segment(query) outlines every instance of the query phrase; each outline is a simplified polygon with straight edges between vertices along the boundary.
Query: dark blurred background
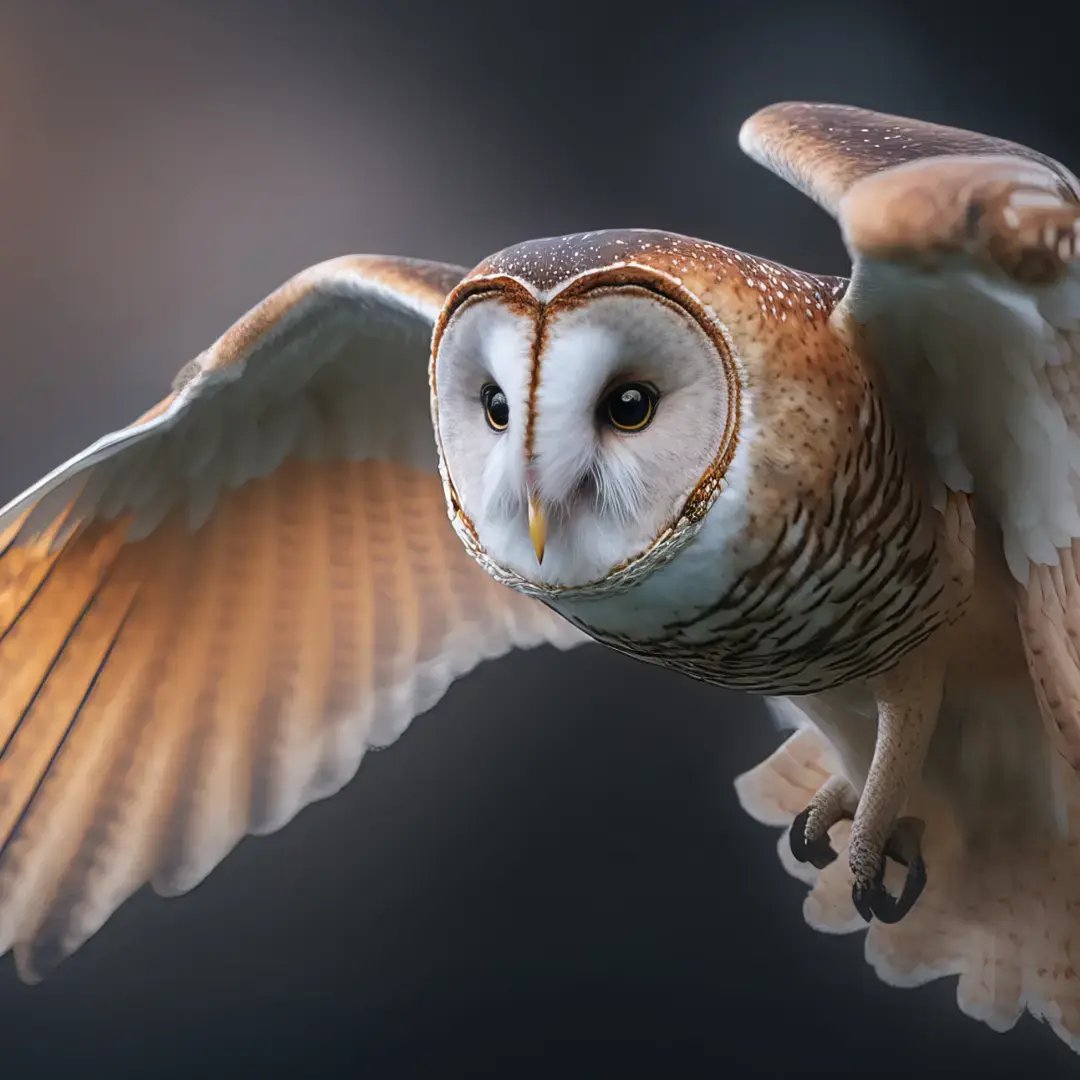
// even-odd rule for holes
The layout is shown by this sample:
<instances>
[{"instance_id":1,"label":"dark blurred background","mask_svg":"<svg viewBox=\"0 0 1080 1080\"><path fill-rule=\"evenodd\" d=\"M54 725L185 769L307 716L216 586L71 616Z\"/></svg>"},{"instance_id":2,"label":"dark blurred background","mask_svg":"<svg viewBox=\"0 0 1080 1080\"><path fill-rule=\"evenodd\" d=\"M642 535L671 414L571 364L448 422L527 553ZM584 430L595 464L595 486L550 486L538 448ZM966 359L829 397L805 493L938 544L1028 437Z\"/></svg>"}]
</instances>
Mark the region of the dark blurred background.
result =
<instances>
[{"instance_id":1,"label":"dark blurred background","mask_svg":"<svg viewBox=\"0 0 1080 1080\"><path fill-rule=\"evenodd\" d=\"M308 264L346 251L399 253L465 263L522 238L609 226L656 226L723 241L808 269L844 273L847 262L834 226L820 211L740 156L735 139L741 118L772 100L796 97L856 103L1007 135L1080 167L1075 24L1030 5L955 4L519 3L142 2L31 0L0 7L0 499L160 397L174 371L281 280ZM52 978L34 989L18 984L9 958L0 963L0 1070L6 1076L706 1076L1073 1076L1080 1063L1030 1018L1003 1037L959 1014L952 979L914 992L884 988L863 961L861 938L823 938L802 925L800 886L777 863L776 834L741 814L730 783L779 741L761 705L589 648L564 657L545 650L485 666L457 686L389 752L370 756L342 795L307 810L281 835L245 842L200 888L179 902L140 893Z\"/></svg>"}]
</instances>

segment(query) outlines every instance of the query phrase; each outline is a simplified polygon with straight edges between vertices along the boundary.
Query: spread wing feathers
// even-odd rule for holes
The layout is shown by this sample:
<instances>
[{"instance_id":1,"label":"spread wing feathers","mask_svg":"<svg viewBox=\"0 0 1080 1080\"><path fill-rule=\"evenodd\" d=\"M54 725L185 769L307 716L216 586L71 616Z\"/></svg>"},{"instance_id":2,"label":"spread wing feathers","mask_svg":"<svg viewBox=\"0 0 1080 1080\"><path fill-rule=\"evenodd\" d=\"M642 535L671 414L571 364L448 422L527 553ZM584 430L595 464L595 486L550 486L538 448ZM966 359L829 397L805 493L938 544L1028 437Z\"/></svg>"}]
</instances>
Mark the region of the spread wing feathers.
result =
<instances>
[{"instance_id":1,"label":"spread wing feathers","mask_svg":"<svg viewBox=\"0 0 1080 1080\"><path fill-rule=\"evenodd\" d=\"M836 106L780 105L752 117L743 130L743 146L837 214L854 263L853 281L837 318L850 317L881 367L890 402L922 438L941 480L954 490L972 491L1000 525L1005 558L1017 582L1019 616L1032 676L1051 738L1059 752L1080 769L1080 242L1080 185L1060 164L1019 145L932 125Z\"/></svg>"},{"instance_id":2,"label":"spread wing feathers","mask_svg":"<svg viewBox=\"0 0 1080 1080\"><path fill-rule=\"evenodd\" d=\"M130 428L99 441L0 513L0 954L13 947L22 977L37 979L92 935L116 907L146 880L168 896L194 887L243 835L280 828L305 804L335 792L355 773L366 747L388 744L462 672L515 646L576 643L581 636L541 605L494 583L471 561L450 528L434 463L426 371L428 335L443 294L461 274L453 268L396 260L338 260L299 275L244 318L182 375L172 396Z\"/></svg>"}]
</instances>

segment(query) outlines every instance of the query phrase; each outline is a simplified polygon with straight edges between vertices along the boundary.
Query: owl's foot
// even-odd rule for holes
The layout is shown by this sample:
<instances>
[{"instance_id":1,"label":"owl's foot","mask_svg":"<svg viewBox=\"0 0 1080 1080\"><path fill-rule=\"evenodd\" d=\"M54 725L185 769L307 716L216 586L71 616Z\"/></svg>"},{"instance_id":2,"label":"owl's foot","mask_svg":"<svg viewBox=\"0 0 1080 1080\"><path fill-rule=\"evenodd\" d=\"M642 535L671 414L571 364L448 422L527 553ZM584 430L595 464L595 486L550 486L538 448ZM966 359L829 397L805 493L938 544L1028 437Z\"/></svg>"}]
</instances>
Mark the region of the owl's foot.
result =
<instances>
[{"instance_id":1,"label":"owl's foot","mask_svg":"<svg viewBox=\"0 0 1080 1080\"><path fill-rule=\"evenodd\" d=\"M870 682L877 701L877 730L872 760L853 820L848 855L854 879L852 894L855 907L864 919L892 923L900 921L916 902L926 883L926 870L921 854L922 821L911 817L899 817L911 794L917 789L941 703L944 681L944 660L933 638L927 644L908 653L896 666ZM884 889L886 858L890 856L907 867L906 880L898 898Z\"/></svg>"},{"instance_id":2,"label":"owl's foot","mask_svg":"<svg viewBox=\"0 0 1080 1080\"><path fill-rule=\"evenodd\" d=\"M927 878L926 869L921 853L921 839L925 824L920 819L908 817L897 821L887 842L881 849L853 834L848 856L854 876L852 899L859 914L868 922L875 917L882 923L896 923L906 915L923 891ZM887 856L906 867L907 873L900 895L894 898L885 888L884 875Z\"/></svg>"},{"instance_id":3,"label":"owl's foot","mask_svg":"<svg viewBox=\"0 0 1080 1080\"><path fill-rule=\"evenodd\" d=\"M809 863L818 869L823 869L837 859L837 854L830 844L828 831L839 820L853 818L858 804L858 796L851 784L841 776L832 776L815 794L808 806L793 820L789 835L790 848L795 859L801 863Z\"/></svg>"},{"instance_id":4,"label":"owl's foot","mask_svg":"<svg viewBox=\"0 0 1080 1080\"><path fill-rule=\"evenodd\" d=\"M868 922L874 917L884 923L897 923L912 907L925 887L927 876L921 852L921 839L925 824L920 819L908 817L897 820L885 846L876 845L856 826L849 847L849 860L854 877L852 892L853 902L860 915ZM844 777L833 776L820 788L806 808L793 820L789 835L791 851L796 860L824 869L839 857L829 841L828 831L837 821L855 818L859 796ZM886 858L891 858L908 870L900 896L894 897L884 887Z\"/></svg>"}]
</instances>

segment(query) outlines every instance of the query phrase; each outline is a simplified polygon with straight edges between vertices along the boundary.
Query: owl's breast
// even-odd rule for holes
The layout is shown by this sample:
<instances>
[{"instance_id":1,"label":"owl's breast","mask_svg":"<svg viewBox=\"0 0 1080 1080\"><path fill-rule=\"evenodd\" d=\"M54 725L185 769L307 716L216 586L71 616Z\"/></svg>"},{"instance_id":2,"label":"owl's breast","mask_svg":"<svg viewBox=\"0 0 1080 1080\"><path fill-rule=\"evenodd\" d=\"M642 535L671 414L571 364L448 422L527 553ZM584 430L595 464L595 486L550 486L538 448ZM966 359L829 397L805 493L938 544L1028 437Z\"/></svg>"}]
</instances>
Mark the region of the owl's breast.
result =
<instances>
[{"instance_id":1,"label":"owl's breast","mask_svg":"<svg viewBox=\"0 0 1080 1080\"><path fill-rule=\"evenodd\" d=\"M807 489L781 500L752 499L752 483L734 484L717 502L698 534L678 555L630 590L594 598L556 602L553 606L596 640L625 653L719 685L767 694L802 694L822 691L884 670L959 614L941 514L929 506L924 488L888 439L849 458L824 491Z\"/></svg>"},{"instance_id":2,"label":"owl's breast","mask_svg":"<svg viewBox=\"0 0 1080 1080\"><path fill-rule=\"evenodd\" d=\"M646 586L591 603L555 606L561 613L599 642L636 658L669 667L695 678L731 688L766 694L800 694L822 691L884 670L946 623L954 612L932 552L915 550L897 535L893 542L867 546L842 561L823 548L822 541L794 526L788 526L771 557L729 582L720 575L696 575L693 582L694 601L680 606L671 600L687 590L670 586L681 573L677 559Z\"/></svg>"}]
</instances>

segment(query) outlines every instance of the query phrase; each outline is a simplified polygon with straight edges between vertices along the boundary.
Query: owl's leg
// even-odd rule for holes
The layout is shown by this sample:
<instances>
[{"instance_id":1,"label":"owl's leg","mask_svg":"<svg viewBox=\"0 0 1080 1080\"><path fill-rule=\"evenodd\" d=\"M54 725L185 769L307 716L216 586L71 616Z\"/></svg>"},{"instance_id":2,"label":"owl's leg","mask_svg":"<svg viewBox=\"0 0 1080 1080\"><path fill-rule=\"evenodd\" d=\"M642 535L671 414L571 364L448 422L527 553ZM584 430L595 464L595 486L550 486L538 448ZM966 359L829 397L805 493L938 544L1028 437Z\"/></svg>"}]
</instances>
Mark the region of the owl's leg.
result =
<instances>
[{"instance_id":1,"label":"owl's leg","mask_svg":"<svg viewBox=\"0 0 1080 1080\"><path fill-rule=\"evenodd\" d=\"M793 820L789 835L790 849L798 862L809 863L819 869L823 869L837 858L837 854L830 844L828 831L839 820L853 818L858 804L858 793L845 776L833 775L818 790L807 807Z\"/></svg>"},{"instance_id":2,"label":"owl's leg","mask_svg":"<svg viewBox=\"0 0 1080 1080\"><path fill-rule=\"evenodd\" d=\"M882 922L897 922L915 902L925 885L926 873L919 849L922 824L912 817L897 821L911 791L918 783L937 719L944 684L944 663L931 639L928 647L916 649L891 670L871 683L878 702L877 738L870 768L854 817L849 848L849 862L854 876L853 900L858 911L868 921L875 916ZM907 865L907 878L900 898L895 898L886 891L883 880L886 854Z\"/></svg>"}]
</instances>

